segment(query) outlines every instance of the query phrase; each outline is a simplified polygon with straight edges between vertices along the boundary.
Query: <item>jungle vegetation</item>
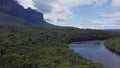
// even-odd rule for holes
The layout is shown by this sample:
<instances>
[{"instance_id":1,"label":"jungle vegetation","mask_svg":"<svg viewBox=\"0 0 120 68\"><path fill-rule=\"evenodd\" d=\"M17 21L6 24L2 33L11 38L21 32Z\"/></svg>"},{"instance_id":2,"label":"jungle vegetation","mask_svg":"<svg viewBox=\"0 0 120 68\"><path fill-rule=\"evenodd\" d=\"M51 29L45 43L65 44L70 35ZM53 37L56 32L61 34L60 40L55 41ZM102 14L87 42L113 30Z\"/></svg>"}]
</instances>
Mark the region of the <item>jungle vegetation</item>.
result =
<instances>
[{"instance_id":1,"label":"jungle vegetation","mask_svg":"<svg viewBox=\"0 0 120 68\"><path fill-rule=\"evenodd\" d=\"M79 55L80 54L75 53L70 49L69 48L68 44L71 42L77 41L92 40L99 40L106 39L111 37L120 35L120 34L114 33L108 33L103 31L97 30L84 29L66 28L63 28L59 29L49 29L31 30L0 30L0 68L100 68L104 67L102 65L98 63L94 63L91 61L86 59Z\"/></svg>"},{"instance_id":2,"label":"jungle vegetation","mask_svg":"<svg viewBox=\"0 0 120 68\"><path fill-rule=\"evenodd\" d=\"M114 52L117 52L115 53L120 54L120 37L115 37L108 39L105 43L107 48Z\"/></svg>"}]
</instances>

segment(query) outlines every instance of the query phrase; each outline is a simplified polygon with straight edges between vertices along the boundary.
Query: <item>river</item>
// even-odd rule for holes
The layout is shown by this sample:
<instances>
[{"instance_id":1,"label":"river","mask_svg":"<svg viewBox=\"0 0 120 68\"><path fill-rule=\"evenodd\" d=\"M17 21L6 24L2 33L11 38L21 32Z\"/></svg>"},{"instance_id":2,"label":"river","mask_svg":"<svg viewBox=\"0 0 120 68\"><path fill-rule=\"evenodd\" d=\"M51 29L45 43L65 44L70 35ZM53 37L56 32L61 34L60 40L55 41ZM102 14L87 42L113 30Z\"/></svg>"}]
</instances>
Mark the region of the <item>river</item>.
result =
<instances>
[{"instance_id":1,"label":"river","mask_svg":"<svg viewBox=\"0 0 120 68\"><path fill-rule=\"evenodd\" d=\"M88 59L93 61L94 62L100 63L104 65L104 68L120 68L120 56L115 53L112 52L105 47L104 42L103 40L100 40L96 41L92 41L78 42L74 42L70 44L69 43L70 50L71 48L74 52L78 53L84 57Z\"/></svg>"}]
</instances>

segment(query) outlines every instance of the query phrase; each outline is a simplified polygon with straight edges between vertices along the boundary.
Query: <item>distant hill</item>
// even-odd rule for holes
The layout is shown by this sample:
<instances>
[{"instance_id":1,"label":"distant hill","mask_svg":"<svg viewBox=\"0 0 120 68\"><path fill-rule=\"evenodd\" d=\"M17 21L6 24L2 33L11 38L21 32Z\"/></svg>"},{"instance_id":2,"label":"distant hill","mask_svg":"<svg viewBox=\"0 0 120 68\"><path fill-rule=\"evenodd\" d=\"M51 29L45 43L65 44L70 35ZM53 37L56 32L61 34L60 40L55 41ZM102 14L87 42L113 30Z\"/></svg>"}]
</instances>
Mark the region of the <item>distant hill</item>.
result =
<instances>
[{"instance_id":1,"label":"distant hill","mask_svg":"<svg viewBox=\"0 0 120 68\"><path fill-rule=\"evenodd\" d=\"M15 1L13 0L0 0L0 28L58 28L58 26L53 25L46 22L45 21L43 17L43 14L39 12L35 11L37 10L32 10L31 8L25 9Z\"/></svg>"},{"instance_id":2,"label":"distant hill","mask_svg":"<svg viewBox=\"0 0 120 68\"><path fill-rule=\"evenodd\" d=\"M112 32L120 32L120 29L107 29L103 31Z\"/></svg>"}]
</instances>

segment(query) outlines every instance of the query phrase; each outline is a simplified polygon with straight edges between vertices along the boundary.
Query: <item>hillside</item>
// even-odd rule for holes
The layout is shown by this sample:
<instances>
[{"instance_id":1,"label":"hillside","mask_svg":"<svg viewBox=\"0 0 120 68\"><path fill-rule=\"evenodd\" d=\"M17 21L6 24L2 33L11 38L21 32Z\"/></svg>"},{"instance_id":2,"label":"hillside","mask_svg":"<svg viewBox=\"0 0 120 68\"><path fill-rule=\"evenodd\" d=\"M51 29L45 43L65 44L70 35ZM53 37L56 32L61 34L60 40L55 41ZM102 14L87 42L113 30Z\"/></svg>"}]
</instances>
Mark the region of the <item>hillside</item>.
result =
<instances>
[{"instance_id":1,"label":"hillside","mask_svg":"<svg viewBox=\"0 0 120 68\"><path fill-rule=\"evenodd\" d=\"M44 21L44 18L42 13L35 11L37 10L32 10L31 8L25 9L15 1L13 0L0 0L0 28L5 28L3 29L12 28L57 28L58 26L53 25Z\"/></svg>"},{"instance_id":2,"label":"hillside","mask_svg":"<svg viewBox=\"0 0 120 68\"><path fill-rule=\"evenodd\" d=\"M33 23L24 19L18 17L12 16L2 12L0 12L0 28L3 29L9 29L7 28L11 29L15 29L20 28L18 29L29 28L36 28L34 29L39 28L37 29L42 28L52 28L56 27L48 23L44 23L40 24Z\"/></svg>"}]
</instances>

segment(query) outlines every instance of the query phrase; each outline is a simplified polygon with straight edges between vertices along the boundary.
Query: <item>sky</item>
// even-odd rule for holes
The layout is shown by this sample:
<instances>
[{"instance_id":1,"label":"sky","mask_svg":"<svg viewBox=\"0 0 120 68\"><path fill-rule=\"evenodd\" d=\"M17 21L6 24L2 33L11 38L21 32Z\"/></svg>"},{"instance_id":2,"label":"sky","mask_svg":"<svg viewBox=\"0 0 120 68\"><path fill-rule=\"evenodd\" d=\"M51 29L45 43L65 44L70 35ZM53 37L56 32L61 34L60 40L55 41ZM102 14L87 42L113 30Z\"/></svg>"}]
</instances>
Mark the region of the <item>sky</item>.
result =
<instances>
[{"instance_id":1,"label":"sky","mask_svg":"<svg viewBox=\"0 0 120 68\"><path fill-rule=\"evenodd\" d=\"M99 29L120 29L120 0L17 0L19 4L23 6L23 7L27 9L29 7L31 7L33 9L39 11L37 12L42 12L44 15L45 20L50 23L57 25L64 26L71 26L80 28L84 28Z\"/></svg>"}]
</instances>

